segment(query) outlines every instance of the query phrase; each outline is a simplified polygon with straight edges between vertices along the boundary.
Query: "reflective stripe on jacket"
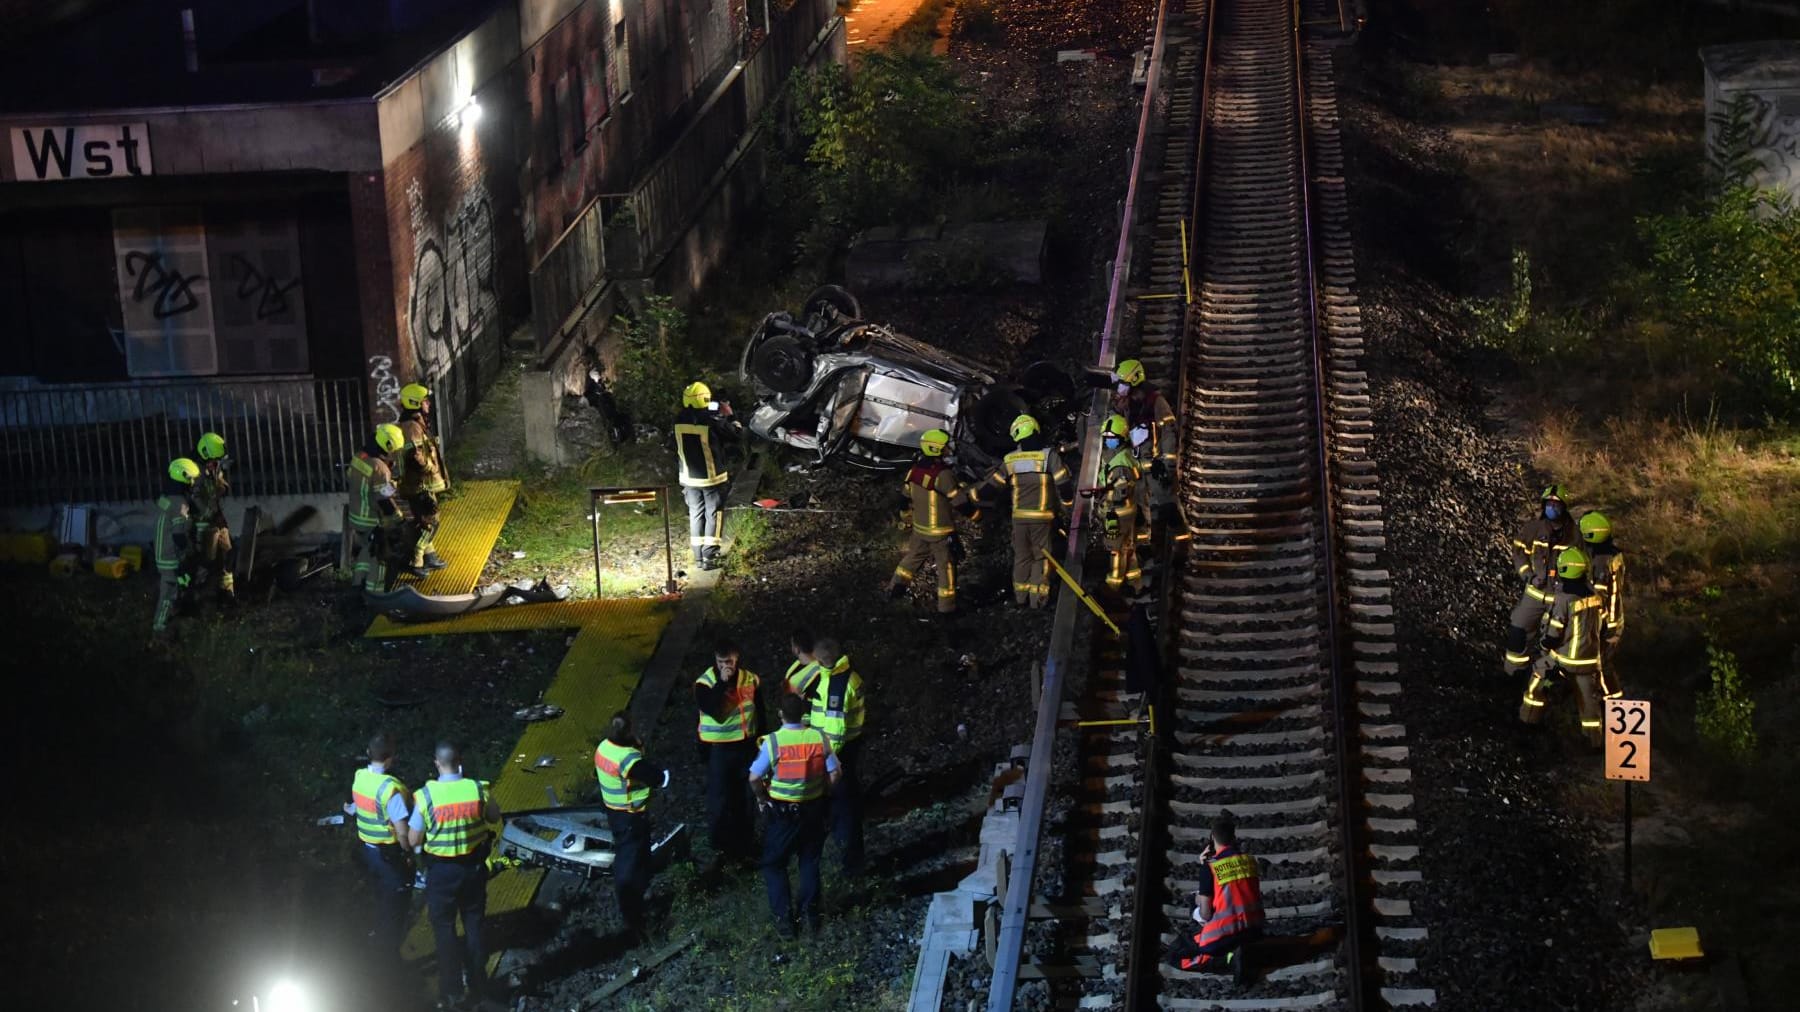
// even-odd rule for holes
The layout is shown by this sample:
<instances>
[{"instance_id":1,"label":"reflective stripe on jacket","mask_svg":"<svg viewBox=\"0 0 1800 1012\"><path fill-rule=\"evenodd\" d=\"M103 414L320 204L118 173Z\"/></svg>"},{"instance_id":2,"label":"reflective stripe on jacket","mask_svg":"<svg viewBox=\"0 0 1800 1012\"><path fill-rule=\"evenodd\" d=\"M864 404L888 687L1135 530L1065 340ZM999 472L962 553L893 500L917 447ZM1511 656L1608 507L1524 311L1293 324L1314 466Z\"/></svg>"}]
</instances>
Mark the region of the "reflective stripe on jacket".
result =
<instances>
[{"instance_id":1,"label":"reflective stripe on jacket","mask_svg":"<svg viewBox=\"0 0 1800 1012\"><path fill-rule=\"evenodd\" d=\"M1548 614L1548 639L1555 644L1549 651L1559 667L1573 671L1592 669L1599 661L1599 628L1603 607L1600 597L1589 589L1574 593L1559 590L1552 600Z\"/></svg>"},{"instance_id":2,"label":"reflective stripe on jacket","mask_svg":"<svg viewBox=\"0 0 1800 1012\"><path fill-rule=\"evenodd\" d=\"M784 679L786 691L805 699L810 698L812 691L824 669L816 660L806 661L796 659L788 668Z\"/></svg>"},{"instance_id":3,"label":"reflective stripe on jacket","mask_svg":"<svg viewBox=\"0 0 1800 1012\"><path fill-rule=\"evenodd\" d=\"M1575 543L1575 525L1566 519L1559 525L1553 525L1540 514L1525 524L1512 540L1512 566L1516 576L1526 584L1527 593L1539 600L1550 601L1553 592L1532 585L1533 581L1547 585L1554 575L1557 556Z\"/></svg>"},{"instance_id":4,"label":"reflective stripe on jacket","mask_svg":"<svg viewBox=\"0 0 1800 1012\"><path fill-rule=\"evenodd\" d=\"M697 733L700 741L710 743L726 743L750 740L756 735L756 695L760 680L755 674L739 667L736 684L723 695L723 718L717 720L702 707L699 712ZM696 681L696 685L710 687L718 684L716 670L709 667Z\"/></svg>"},{"instance_id":5,"label":"reflective stripe on jacket","mask_svg":"<svg viewBox=\"0 0 1800 1012\"><path fill-rule=\"evenodd\" d=\"M811 702L810 727L824 731L829 736L833 749L837 750L861 737L866 716L863 682L859 674L850 670L849 657L845 655L839 658L826 676L818 679Z\"/></svg>"},{"instance_id":6,"label":"reflective stripe on jacket","mask_svg":"<svg viewBox=\"0 0 1800 1012\"><path fill-rule=\"evenodd\" d=\"M651 789L647 786L630 784L629 777L632 766L642 758L642 752L635 748L614 743L604 738L597 748L595 754L596 775L601 789L603 803L610 809L631 812L641 812L646 808Z\"/></svg>"},{"instance_id":7,"label":"reflective stripe on jacket","mask_svg":"<svg viewBox=\"0 0 1800 1012\"><path fill-rule=\"evenodd\" d=\"M1264 924L1264 914L1257 865L1254 857L1228 847L1220 849L1210 864L1213 879L1212 914L1195 939L1203 946Z\"/></svg>"},{"instance_id":8,"label":"reflective stripe on jacket","mask_svg":"<svg viewBox=\"0 0 1800 1012\"><path fill-rule=\"evenodd\" d=\"M435 780L422 785L417 796L420 809L423 813L424 833L423 852L430 856L449 858L469 856L487 844L490 832L484 813L488 796L478 782L469 778L451 781Z\"/></svg>"},{"instance_id":9,"label":"reflective stripe on jacket","mask_svg":"<svg viewBox=\"0 0 1800 1012\"><path fill-rule=\"evenodd\" d=\"M230 488L222 464L216 461L209 461L201 465L201 473L194 483L191 497L193 502L196 527L203 529L225 521L222 503Z\"/></svg>"},{"instance_id":10,"label":"reflective stripe on jacket","mask_svg":"<svg viewBox=\"0 0 1800 1012\"><path fill-rule=\"evenodd\" d=\"M1602 602L1601 629L1608 637L1619 635L1625 624L1625 557L1611 542L1603 545L1593 546L1590 555L1589 583Z\"/></svg>"},{"instance_id":11,"label":"reflective stripe on jacket","mask_svg":"<svg viewBox=\"0 0 1800 1012\"><path fill-rule=\"evenodd\" d=\"M1134 515L1142 495L1139 488L1139 481L1142 475L1141 467L1128 448L1120 448L1104 466L1102 483L1108 489L1104 502L1105 508L1116 512L1122 521Z\"/></svg>"},{"instance_id":12,"label":"reflective stripe on jacket","mask_svg":"<svg viewBox=\"0 0 1800 1012\"><path fill-rule=\"evenodd\" d=\"M179 568L186 553L192 522L188 497L180 494L163 494L157 501L158 515L155 536L155 563L158 570L173 571Z\"/></svg>"},{"instance_id":13,"label":"reflective stripe on jacket","mask_svg":"<svg viewBox=\"0 0 1800 1012\"><path fill-rule=\"evenodd\" d=\"M799 802L815 800L823 796L827 783L826 757L831 749L826 734L817 728L792 729L782 728L762 738L758 745L770 764L768 794L772 800L787 802Z\"/></svg>"},{"instance_id":14,"label":"reflective stripe on jacket","mask_svg":"<svg viewBox=\"0 0 1800 1012\"><path fill-rule=\"evenodd\" d=\"M996 487L1010 486L1012 494L1012 515L1015 520L1053 520L1062 499L1057 487L1068 482L1071 476L1054 449L1026 451L1017 450L1005 456L1001 464L985 482Z\"/></svg>"},{"instance_id":15,"label":"reflective stripe on jacket","mask_svg":"<svg viewBox=\"0 0 1800 1012\"><path fill-rule=\"evenodd\" d=\"M386 461L360 451L349 463L346 472L348 478L350 522L353 526L364 529L372 529L380 524L380 502L397 494L392 473Z\"/></svg>"},{"instance_id":16,"label":"reflective stripe on jacket","mask_svg":"<svg viewBox=\"0 0 1800 1012\"><path fill-rule=\"evenodd\" d=\"M1142 383L1127 395L1120 413L1126 416L1128 425L1132 428L1143 426L1148 427L1150 438L1134 449L1134 455L1140 459L1162 458L1172 469L1176 461L1178 450L1178 432L1173 411L1165 397L1154 387Z\"/></svg>"},{"instance_id":17,"label":"reflective stripe on jacket","mask_svg":"<svg viewBox=\"0 0 1800 1012\"><path fill-rule=\"evenodd\" d=\"M913 531L923 537L934 538L947 536L956 532L951 509L963 493L952 470L940 461L921 459L909 471L903 488L911 515Z\"/></svg>"},{"instance_id":18,"label":"reflective stripe on jacket","mask_svg":"<svg viewBox=\"0 0 1800 1012\"><path fill-rule=\"evenodd\" d=\"M396 777L385 773L378 774L365 767L356 771L352 788L353 799L356 810L356 822L359 839L365 843L381 845L397 843L397 838L387 812L388 803L396 792L404 792L404 786Z\"/></svg>"},{"instance_id":19,"label":"reflective stripe on jacket","mask_svg":"<svg viewBox=\"0 0 1800 1012\"><path fill-rule=\"evenodd\" d=\"M422 491L435 493L444 491L447 487L438 440L429 432L423 415L409 411L402 414L398 424L405 437L405 443L399 455L401 462L399 492L409 495Z\"/></svg>"},{"instance_id":20,"label":"reflective stripe on jacket","mask_svg":"<svg viewBox=\"0 0 1800 1012\"><path fill-rule=\"evenodd\" d=\"M677 415L673 429L679 464L679 480L683 487L713 487L729 480L729 474L722 466L715 440L718 416L707 409L684 408Z\"/></svg>"}]
</instances>

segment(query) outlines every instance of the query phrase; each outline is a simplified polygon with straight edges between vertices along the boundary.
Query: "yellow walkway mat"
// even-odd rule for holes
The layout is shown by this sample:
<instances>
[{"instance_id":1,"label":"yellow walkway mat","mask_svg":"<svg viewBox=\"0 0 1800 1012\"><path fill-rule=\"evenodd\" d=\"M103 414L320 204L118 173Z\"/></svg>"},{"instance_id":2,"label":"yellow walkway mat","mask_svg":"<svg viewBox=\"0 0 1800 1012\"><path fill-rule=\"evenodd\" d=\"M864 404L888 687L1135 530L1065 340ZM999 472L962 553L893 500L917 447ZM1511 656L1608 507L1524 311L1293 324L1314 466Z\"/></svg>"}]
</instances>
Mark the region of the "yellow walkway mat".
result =
<instances>
[{"instance_id":1,"label":"yellow walkway mat","mask_svg":"<svg viewBox=\"0 0 1800 1012\"><path fill-rule=\"evenodd\" d=\"M517 481L471 481L457 485L454 497L445 501L440 508L440 524L435 540L435 550L449 565L412 584L420 593L431 595L467 594L473 590L491 554L494 545L510 513L519 488Z\"/></svg>"},{"instance_id":2,"label":"yellow walkway mat","mask_svg":"<svg viewBox=\"0 0 1800 1012\"><path fill-rule=\"evenodd\" d=\"M527 725L506 766L493 781L492 793L503 812L548 807L547 787L564 803L572 803L593 781L592 753L613 713L626 708L641 674L675 610L674 598L574 601L497 607L469 615L435 622L398 624L380 616L366 634L373 637L398 637L576 627L578 631L544 695L544 701L561 707L565 713L556 719ZM488 918L502 917L529 908L544 874L538 869L506 869L488 883ZM433 939L423 910L403 946L403 957L413 961L433 952ZM538 770L534 764L543 756L555 756L556 765Z\"/></svg>"}]
</instances>

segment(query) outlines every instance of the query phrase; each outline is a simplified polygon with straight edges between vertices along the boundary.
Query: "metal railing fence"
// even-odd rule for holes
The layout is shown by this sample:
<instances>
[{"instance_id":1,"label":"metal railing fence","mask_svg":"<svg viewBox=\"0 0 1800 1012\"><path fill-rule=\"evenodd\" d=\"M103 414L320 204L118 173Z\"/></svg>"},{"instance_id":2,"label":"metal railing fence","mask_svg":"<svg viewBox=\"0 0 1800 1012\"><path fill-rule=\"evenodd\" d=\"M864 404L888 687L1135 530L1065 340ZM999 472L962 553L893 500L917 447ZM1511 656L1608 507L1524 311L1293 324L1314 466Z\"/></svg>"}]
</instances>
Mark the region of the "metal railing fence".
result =
<instances>
[{"instance_id":1,"label":"metal railing fence","mask_svg":"<svg viewBox=\"0 0 1800 1012\"><path fill-rule=\"evenodd\" d=\"M135 383L0 390L0 506L28 506L72 502L112 502L154 499L162 489L169 462L178 456L196 457L196 443L203 431L219 432L226 440L233 497L310 494L341 489L343 463L367 437L369 416L363 379L249 378L207 381L144 381Z\"/></svg>"}]
</instances>

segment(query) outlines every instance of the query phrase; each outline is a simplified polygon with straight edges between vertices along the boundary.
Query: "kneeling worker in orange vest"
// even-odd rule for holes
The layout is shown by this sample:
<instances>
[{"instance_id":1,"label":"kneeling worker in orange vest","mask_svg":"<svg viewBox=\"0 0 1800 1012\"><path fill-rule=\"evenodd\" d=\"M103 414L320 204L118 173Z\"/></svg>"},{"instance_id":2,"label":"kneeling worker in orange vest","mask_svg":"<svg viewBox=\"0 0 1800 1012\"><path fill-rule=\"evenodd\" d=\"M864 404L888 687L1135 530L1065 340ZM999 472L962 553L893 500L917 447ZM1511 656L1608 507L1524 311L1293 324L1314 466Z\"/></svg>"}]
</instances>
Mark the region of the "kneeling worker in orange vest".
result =
<instances>
[{"instance_id":1,"label":"kneeling worker in orange vest","mask_svg":"<svg viewBox=\"0 0 1800 1012\"><path fill-rule=\"evenodd\" d=\"M798 906L809 932L816 934L819 926L820 866L824 843L826 792L839 778L839 763L825 731L804 725L808 704L791 693L781 700L782 727L760 741L756 760L748 770L749 780L767 817L762 867L777 934L783 938L795 938L796 930L787 868L789 860L798 854L800 879Z\"/></svg>"},{"instance_id":2,"label":"kneeling worker in orange vest","mask_svg":"<svg viewBox=\"0 0 1800 1012\"><path fill-rule=\"evenodd\" d=\"M1235 820L1224 812L1212 825L1212 842L1201 856L1208 869L1195 896L1194 921L1201 925L1197 934L1177 936L1166 961L1178 969L1205 972L1230 972L1241 982L1248 976L1243 944L1261 936L1265 919L1256 859L1237 848Z\"/></svg>"}]
</instances>

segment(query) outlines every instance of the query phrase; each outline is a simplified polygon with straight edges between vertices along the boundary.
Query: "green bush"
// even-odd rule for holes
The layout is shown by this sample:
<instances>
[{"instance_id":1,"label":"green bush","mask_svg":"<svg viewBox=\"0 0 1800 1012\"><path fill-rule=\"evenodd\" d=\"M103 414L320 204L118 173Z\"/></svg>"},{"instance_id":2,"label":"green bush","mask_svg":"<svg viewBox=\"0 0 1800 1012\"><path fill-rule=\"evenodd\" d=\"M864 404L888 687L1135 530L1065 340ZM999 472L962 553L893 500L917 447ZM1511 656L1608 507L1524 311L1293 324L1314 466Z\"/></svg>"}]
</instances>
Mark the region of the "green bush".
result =
<instances>
[{"instance_id":1,"label":"green bush","mask_svg":"<svg viewBox=\"0 0 1800 1012\"><path fill-rule=\"evenodd\" d=\"M693 353L686 340L687 322L685 314L666 296L654 295L646 298L637 314L616 316L613 323L621 345L615 368L614 395L624 411L637 423L658 424L676 411L681 401L681 391L691 379L694 370Z\"/></svg>"},{"instance_id":2,"label":"green bush","mask_svg":"<svg viewBox=\"0 0 1800 1012\"><path fill-rule=\"evenodd\" d=\"M1709 641L1707 649L1711 674L1711 689L1697 700L1695 721L1697 734L1704 744L1730 761L1746 765L1755 758L1757 739L1753 719L1756 704L1745 688L1735 654L1720 648Z\"/></svg>"},{"instance_id":3,"label":"green bush","mask_svg":"<svg viewBox=\"0 0 1800 1012\"><path fill-rule=\"evenodd\" d=\"M998 0L966 0L955 8L951 32L953 38L979 44L998 46L1005 40L1005 29L998 13Z\"/></svg>"}]
</instances>

